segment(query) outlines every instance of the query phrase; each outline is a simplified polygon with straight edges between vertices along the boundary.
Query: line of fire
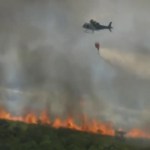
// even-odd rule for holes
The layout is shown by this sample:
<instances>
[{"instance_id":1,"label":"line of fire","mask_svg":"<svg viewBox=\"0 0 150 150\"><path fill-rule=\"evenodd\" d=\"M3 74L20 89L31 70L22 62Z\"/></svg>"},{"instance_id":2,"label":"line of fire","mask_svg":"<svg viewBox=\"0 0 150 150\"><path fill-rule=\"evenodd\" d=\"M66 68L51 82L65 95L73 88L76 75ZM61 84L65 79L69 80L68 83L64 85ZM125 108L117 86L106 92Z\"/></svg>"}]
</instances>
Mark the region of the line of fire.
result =
<instances>
[{"instance_id":1,"label":"line of fire","mask_svg":"<svg viewBox=\"0 0 150 150\"><path fill-rule=\"evenodd\" d=\"M77 123L77 122L74 118L70 116L65 119L62 119L58 117L52 120L49 118L51 118L48 112L46 111L41 112L39 116L32 112L27 114L23 116L15 116L10 113L4 109L1 108L0 111L0 119L2 119L12 121L16 121L23 122L29 124L38 124L40 123L44 125L48 125L55 128L66 128L70 129L84 132L88 132L97 134L113 136L117 138L118 139L123 139L127 137L132 138L143 138L150 139L150 134L147 132L137 128L135 128L127 132L126 132L122 129L115 130L113 127L113 125L109 123L102 122L95 120L88 119L85 115L80 115L83 117L80 117L80 123Z\"/></svg>"}]
</instances>

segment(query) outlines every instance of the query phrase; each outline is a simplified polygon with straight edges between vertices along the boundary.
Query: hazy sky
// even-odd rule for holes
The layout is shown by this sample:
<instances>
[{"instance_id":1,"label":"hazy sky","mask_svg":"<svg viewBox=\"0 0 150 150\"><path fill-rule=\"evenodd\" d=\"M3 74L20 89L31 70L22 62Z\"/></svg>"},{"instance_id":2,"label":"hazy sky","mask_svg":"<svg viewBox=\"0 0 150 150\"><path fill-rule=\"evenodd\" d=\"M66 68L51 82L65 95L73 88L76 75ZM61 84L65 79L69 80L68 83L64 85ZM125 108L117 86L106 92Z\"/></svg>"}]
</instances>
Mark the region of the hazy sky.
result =
<instances>
[{"instance_id":1,"label":"hazy sky","mask_svg":"<svg viewBox=\"0 0 150 150\"><path fill-rule=\"evenodd\" d=\"M71 113L72 115L83 112L92 117L113 122L115 126L128 127L134 127L134 126L147 128L150 123L150 70L150 32L149 28L150 24L150 20L149 16L150 12L149 8L150 4L150 0L138 0L134 1L128 0L37 0L0 0L0 77L1 105L6 107L11 111L18 114L26 109L40 110L49 105L49 110L55 114L66 114ZM93 34L84 32L82 26L84 22L88 22L91 18L96 20L105 25L112 21L113 31L105 30L97 32ZM99 40L101 47L101 57L93 44Z\"/></svg>"}]
</instances>

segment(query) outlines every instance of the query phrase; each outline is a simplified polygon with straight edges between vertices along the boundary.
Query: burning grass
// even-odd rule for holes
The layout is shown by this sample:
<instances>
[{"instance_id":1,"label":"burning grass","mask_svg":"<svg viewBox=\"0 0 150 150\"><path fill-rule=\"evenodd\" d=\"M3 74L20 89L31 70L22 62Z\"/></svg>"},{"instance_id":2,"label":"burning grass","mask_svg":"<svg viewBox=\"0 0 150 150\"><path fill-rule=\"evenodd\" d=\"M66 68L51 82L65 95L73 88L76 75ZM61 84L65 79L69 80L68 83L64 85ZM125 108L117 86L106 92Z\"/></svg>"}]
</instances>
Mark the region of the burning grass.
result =
<instances>
[{"instance_id":1,"label":"burning grass","mask_svg":"<svg viewBox=\"0 0 150 150\"><path fill-rule=\"evenodd\" d=\"M23 122L29 124L42 124L50 126L56 128L65 128L72 129L78 131L82 131L92 133L97 133L97 134L113 136L115 135L115 131L112 125L112 124L89 119L88 118L84 116L80 117L80 122L81 123L77 124L74 118L70 116L65 119L60 119L62 118L57 117L53 120L50 119L50 115L45 111L44 111L38 116L34 113L32 112L27 114L23 116L14 116L10 114L10 113L3 109L0 109L0 119L4 119L6 120ZM127 137L136 138L146 138L150 139L150 134L139 129L135 129L137 128L130 130L126 135Z\"/></svg>"},{"instance_id":2,"label":"burning grass","mask_svg":"<svg viewBox=\"0 0 150 150\"><path fill-rule=\"evenodd\" d=\"M45 125L39 124L27 124L19 121L15 122L3 120L0 120L0 150L34 150L32 149L41 150L72 150L97 150L99 149L104 150L108 149L123 150L139 150L139 146L135 146L134 142L129 142L126 140L124 141L118 140L111 136L106 135L96 134L78 131L72 129L62 128L54 128L46 124ZM142 150L142 146L141 149Z\"/></svg>"}]
</instances>

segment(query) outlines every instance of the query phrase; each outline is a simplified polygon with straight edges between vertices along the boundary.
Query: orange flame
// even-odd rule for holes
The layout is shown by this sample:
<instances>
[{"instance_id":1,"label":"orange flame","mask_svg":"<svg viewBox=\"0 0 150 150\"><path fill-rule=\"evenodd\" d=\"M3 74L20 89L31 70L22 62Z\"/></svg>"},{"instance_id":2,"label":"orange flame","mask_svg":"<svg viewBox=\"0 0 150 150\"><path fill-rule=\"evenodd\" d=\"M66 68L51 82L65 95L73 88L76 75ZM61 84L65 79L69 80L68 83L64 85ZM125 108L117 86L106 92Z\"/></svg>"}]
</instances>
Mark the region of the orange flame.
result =
<instances>
[{"instance_id":1,"label":"orange flame","mask_svg":"<svg viewBox=\"0 0 150 150\"><path fill-rule=\"evenodd\" d=\"M150 134L147 132L145 132L139 129L133 129L127 133L128 138L129 137L136 138L137 137L142 138L146 138L150 139Z\"/></svg>"},{"instance_id":2,"label":"orange flame","mask_svg":"<svg viewBox=\"0 0 150 150\"><path fill-rule=\"evenodd\" d=\"M3 109L0 109L0 119L4 119L14 121L18 121L27 123L38 124L40 121L40 123L49 125L55 128L62 128L60 127L66 128L82 131L94 133L99 133L103 135L108 135L113 136L115 135L115 131L112 126L111 123L103 123L99 121L93 120L88 119L86 116L83 116L80 124L77 124L73 118L74 117L69 116L66 120L65 118L64 120L58 117L52 121L51 121L47 111L44 111L38 116L32 112L20 117L21 116L13 116L8 112ZM136 138L150 138L150 134L146 133L143 131L139 129L133 129L127 133L127 137Z\"/></svg>"}]
</instances>

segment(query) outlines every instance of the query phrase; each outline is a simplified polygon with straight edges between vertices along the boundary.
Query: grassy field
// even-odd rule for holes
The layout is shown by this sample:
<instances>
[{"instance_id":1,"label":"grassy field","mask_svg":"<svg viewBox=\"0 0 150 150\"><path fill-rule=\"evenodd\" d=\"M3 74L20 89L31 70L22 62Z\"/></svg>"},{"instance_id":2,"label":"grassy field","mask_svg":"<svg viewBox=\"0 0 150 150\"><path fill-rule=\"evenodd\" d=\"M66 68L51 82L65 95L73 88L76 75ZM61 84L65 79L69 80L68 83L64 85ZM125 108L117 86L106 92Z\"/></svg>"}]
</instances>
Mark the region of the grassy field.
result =
<instances>
[{"instance_id":1,"label":"grassy field","mask_svg":"<svg viewBox=\"0 0 150 150\"><path fill-rule=\"evenodd\" d=\"M138 140L132 139L118 140L113 137L105 136L101 135L82 132L65 129L61 128L59 129L55 129L51 127L44 125L38 124L40 125L27 124L19 122L14 122L2 120L0 120L0 150L150 150L149 146L145 144L150 142L148 141Z\"/></svg>"}]
</instances>

